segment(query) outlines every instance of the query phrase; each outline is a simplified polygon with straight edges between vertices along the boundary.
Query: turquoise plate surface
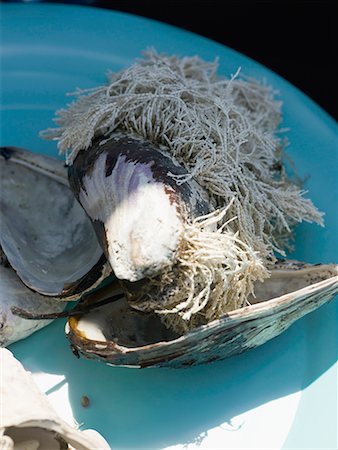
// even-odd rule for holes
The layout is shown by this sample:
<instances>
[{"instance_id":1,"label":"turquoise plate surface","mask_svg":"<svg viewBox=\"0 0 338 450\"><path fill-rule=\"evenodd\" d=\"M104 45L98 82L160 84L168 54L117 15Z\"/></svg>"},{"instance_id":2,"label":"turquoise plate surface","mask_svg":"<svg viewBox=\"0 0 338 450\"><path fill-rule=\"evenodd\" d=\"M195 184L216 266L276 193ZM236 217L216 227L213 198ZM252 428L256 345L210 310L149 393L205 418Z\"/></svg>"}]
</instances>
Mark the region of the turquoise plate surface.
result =
<instances>
[{"instance_id":1,"label":"turquoise plate surface","mask_svg":"<svg viewBox=\"0 0 338 450\"><path fill-rule=\"evenodd\" d=\"M190 449L194 448L267 449L337 449L337 302L332 302L298 322L282 335L257 349L221 362L182 370L156 369L139 370L111 367L97 362L74 358L64 334L64 320L55 321L52 325L10 348L32 374L54 406L66 420L75 419L84 428L94 428L100 431L114 449ZM310 176L305 184L313 201L325 214L326 228L304 224L297 229L296 252L291 257L312 262L337 262L337 129L334 120L302 93L280 77L248 58L228 48L199 36L153 21L120 13L75 6L43 4L28 5L6 4L2 6L1 80L2 94L1 117L1 145L16 145L57 157L56 143L42 141L38 136L39 131L52 125L53 112L71 100L64 95L78 87L92 87L105 82L105 71L120 69L128 65L147 47L153 46L159 51L189 55L197 54L208 60L220 57L220 72L229 76L240 66L243 73L260 79L264 78L279 91L283 102L284 126L289 128L289 151L302 177ZM81 407L81 398L85 394L91 400L88 408Z\"/></svg>"}]
</instances>

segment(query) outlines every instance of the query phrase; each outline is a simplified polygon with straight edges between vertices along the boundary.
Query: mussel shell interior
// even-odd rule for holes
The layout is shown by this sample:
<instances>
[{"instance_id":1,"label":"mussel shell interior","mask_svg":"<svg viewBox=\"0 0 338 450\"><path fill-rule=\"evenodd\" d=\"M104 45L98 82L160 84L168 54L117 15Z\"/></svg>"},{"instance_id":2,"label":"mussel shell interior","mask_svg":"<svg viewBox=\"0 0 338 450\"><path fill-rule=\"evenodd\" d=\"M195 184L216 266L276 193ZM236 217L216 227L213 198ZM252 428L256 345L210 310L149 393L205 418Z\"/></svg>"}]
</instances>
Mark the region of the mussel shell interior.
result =
<instances>
[{"instance_id":1,"label":"mussel shell interior","mask_svg":"<svg viewBox=\"0 0 338 450\"><path fill-rule=\"evenodd\" d=\"M276 264L270 278L257 286L257 298L250 298L252 306L231 311L223 317L184 335L180 335L166 327L159 316L154 313L147 313L131 308L125 296L116 300L116 295L124 292L116 285L112 285L111 297L114 301L96 307L93 303L90 311L70 317L68 324L67 333L73 347L87 357L102 359L111 364L144 367L158 364L163 365L168 361L181 355L183 359L194 359L194 363L208 360L213 357L213 350L217 342L228 345L225 350L220 350L220 357L231 355L262 344L282 332L296 320L330 299L338 291L337 266L333 264L311 265L293 261ZM83 304L88 306L92 300L88 298ZM193 349L198 352L194 355L190 354ZM200 353L203 346L205 353Z\"/></svg>"},{"instance_id":2,"label":"mussel shell interior","mask_svg":"<svg viewBox=\"0 0 338 450\"><path fill-rule=\"evenodd\" d=\"M58 182L46 174L35 171L9 159L0 161L1 177L0 216L1 229L0 242L9 262L23 282L32 289L45 295L54 296L68 296L84 289L86 284L92 284L100 275L104 259L94 231L90 221L67 186ZM84 282L83 277L88 278L88 273L90 280Z\"/></svg>"},{"instance_id":3,"label":"mussel shell interior","mask_svg":"<svg viewBox=\"0 0 338 450\"><path fill-rule=\"evenodd\" d=\"M113 342L123 347L132 348L144 346L164 341L170 341L180 336L172 330L169 330L162 322L159 316L154 313L145 313L134 309L129 306L124 296L123 298L110 304L102 306L84 315L70 318L71 328L75 328L77 333L83 337L85 341Z\"/></svg>"}]
</instances>

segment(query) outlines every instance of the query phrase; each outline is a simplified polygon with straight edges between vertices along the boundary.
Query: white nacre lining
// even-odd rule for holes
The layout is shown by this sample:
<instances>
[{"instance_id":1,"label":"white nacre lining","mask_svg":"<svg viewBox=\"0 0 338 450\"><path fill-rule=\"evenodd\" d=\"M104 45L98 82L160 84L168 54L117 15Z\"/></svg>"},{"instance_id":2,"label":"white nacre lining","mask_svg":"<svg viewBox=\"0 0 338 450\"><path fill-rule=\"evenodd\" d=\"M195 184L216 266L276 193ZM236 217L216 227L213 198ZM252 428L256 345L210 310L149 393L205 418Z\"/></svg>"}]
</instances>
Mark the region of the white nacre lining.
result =
<instances>
[{"instance_id":1,"label":"white nacre lining","mask_svg":"<svg viewBox=\"0 0 338 450\"><path fill-rule=\"evenodd\" d=\"M154 179L151 169L151 163L145 164L128 160L125 155L120 155L110 175L106 177L106 164L107 154L102 153L98 158L92 172L83 178L84 190L81 190L79 197L81 203L93 220L99 220L104 223L109 255L109 261L117 277L131 281L136 281L156 273L173 262L180 235L182 231L182 226L177 209L177 204L173 202L169 195L169 187Z\"/></svg>"},{"instance_id":2,"label":"white nacre lining","mask_svg":"<svg viewBox=\"0 0 338 450\"><path fill-rule=\"evenodd\" d=\"M10 263L27 286L45 295L60 296L65 286L70 286L88 273L99 260L102 255L102 251L98 243L91 223L66 184L51 176L47 170L49 164L53 170L54 165L40 155L36 155L36 160L45 164L46 168L45 174L41 168L36 172L34 166L30 167L26 164L21 164L19 158L6 160L0 158L1 185L0 212L1 233L0 238L1 245ZM63 163L59 162L61 169Z\"/></svg>"}]
</instances>

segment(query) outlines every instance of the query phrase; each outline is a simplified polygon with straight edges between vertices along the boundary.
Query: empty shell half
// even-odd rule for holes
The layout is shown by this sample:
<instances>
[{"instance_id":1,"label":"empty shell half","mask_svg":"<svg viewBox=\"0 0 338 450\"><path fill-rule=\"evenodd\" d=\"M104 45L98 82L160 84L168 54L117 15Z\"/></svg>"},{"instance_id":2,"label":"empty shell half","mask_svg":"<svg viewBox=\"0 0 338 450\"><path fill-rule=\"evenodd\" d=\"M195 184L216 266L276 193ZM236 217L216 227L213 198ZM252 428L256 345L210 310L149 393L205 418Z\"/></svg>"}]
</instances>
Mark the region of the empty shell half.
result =
<instances>
[{"instance_id":1,"label":"empty shell half","mask_svg":"<svg viewBox=\"0 0 338 450\"><path fill-rule=\"evenodd\" d=\"M67 332L73 347L86 357L100 360L113 365L139 367L183 367L222 359L261 345L284 331L297 320L329 301L338 293L337 265L313 265L292 261L278 261L271 270L271 277L255 287L256 297L250 299L252 305L229 312L219 319L197 328L187 334L179 335L167 329L157 314L145 313L131 308L124 297L95 309L88 313L71 317L68 323ZM116 293L121 292L121 288L116 284Z\"/></svg>"},{"instance_id":2,"label":"empty shell half","mask_svg":"<svg viewBox=\"0 0 338 450\"><path fill-rule=\"evenodd\" d=\"M0 211L1 230L0 235L0 245L10 264L24 284L30 289L43 295L69 299L91 287L107 274L106 260L99 245L90 221L69 188L67 178L67 171L62 162L52 158L17 148L6 147L1 149L0 164L1 178Z\"/></svg>"}]
</instances>

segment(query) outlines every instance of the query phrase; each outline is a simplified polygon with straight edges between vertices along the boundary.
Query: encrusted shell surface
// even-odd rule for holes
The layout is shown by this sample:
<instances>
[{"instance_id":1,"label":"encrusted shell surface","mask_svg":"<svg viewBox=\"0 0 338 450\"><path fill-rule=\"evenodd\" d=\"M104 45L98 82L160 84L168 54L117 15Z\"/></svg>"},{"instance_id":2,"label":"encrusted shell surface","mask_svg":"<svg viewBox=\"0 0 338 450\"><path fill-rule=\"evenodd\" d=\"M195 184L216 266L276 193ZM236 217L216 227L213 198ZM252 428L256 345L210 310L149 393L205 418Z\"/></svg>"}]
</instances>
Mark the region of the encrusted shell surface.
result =
<instances>
[{"instance_id":1,"label":"encrusted shell surface","mask_svg":"<svg viewBox=\"0 0 338 450\"><path fill-rule=\"evenodd\" d=\"M1 188L0 199L0 219L1 223L0 244L10 264L22 281L31 289L46 296L53 296L67 299L88 289L100 279L105 269L106 260L98 243L90 221L70 190L67 179L67 171L62 162L49 157L32 153L26 150L10 147L3 147L0 153Z\"/></svg>"},{"instance_id":2,"label":"encrusted shell surface","mask_svg":"<svg viewBox=\"0 0 338 450\"><path fill-rule=\"evenodd\" d=\"M67 328L68 337L75 348L86 357L100 360L113 365L137 367L184 367L222 359L261 345L283 332L298 319L311 312L332 299L338 292L337 265L310 265L298 262L286 261L277 263L271 271L271 278L257 286L255 299L251 299L252 305L231 312L221 318L179 337L166 329L158 316L133 310L124 299L94 310L88 314L70 317Z\"/></svg>"}]
</instances>

